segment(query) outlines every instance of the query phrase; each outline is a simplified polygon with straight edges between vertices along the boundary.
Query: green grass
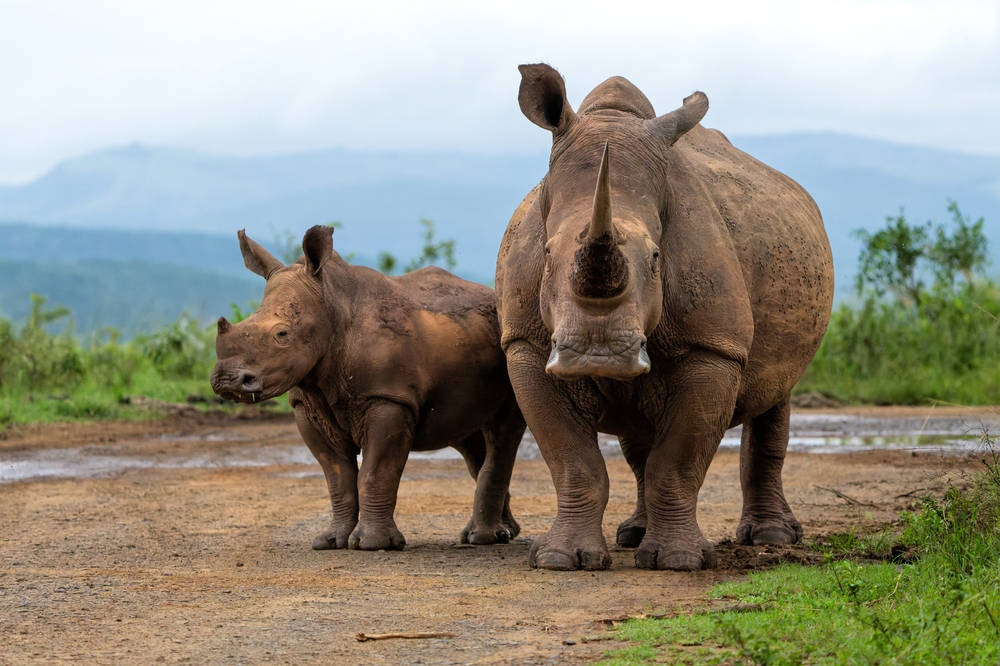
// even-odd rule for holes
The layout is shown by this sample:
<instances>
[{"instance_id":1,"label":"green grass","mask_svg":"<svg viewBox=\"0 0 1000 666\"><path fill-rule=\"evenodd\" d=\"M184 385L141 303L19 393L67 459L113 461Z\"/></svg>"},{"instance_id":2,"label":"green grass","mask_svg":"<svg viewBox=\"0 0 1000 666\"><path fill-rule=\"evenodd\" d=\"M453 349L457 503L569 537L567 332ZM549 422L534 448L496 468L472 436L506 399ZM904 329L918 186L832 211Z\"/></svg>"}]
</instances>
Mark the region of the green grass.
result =
<instances>
[{"instance_id":1,"label":"green grass","mask_svg":"<svg viewBox=\"0 0 1000 666\"><path fill-rule=\"evenodd\" d=\"M6 392L0 395L0 428L12 424L106 420L146 420L156 418L162 415L160 411L132 406L127 401L127 396L143 396L165 403L184 403L189 395L209 397L212 393L207 379L165 379L153 370L147 369L137 375L126 389L98 384L91 380L73 386L71 391L57 392ZM213 405L214 408L232 408L227 405Z\"/></svg>"},{"instance_id":2,"label":"green grass","mask_svg":"<svg viewBox=\"0 0 1000 666\"><path fill-rule=\"evenodd\" d=\"M905 516L898 540L918 554L912 563L860 563L846 558L816 567L785 565L771 571L751 574L746 581L715 585L709 598L716 601L709 609L665 619L631 619L618 626L613 637L632 645L608 652L603 663L616 665L653 663L720 664L1000 664L1000 460L986 437L983 469L961 488L952 488L940 502L925 498L920 514ZM869 535L847 534L827 544L831 558L885 553L892 539L888 531ZM742 612L725 609L740 605Z\"/></svg>"},{"instance_id":3,"label":"green grass","mask_svg":"<svg viewBox=\"0 0 1000 666\"><path fill-rule=\"evenodd\" d=\"M31 313L26 324L17 330L6 320L0 320L0 427L18 423L155 418L157 410L130 406L127 396L144 396L164 403L183 403L191 394L207 398L214 395L208 381L215 362L214 330L204 328L193 318L185 316L158 331L123 341L115 330L107 329L81 342L69 329L56 334L49 331L70 314L65 308L48 308L43 298L33 296Z\"/></svg>"},{"instance_id":4,"label":"green grass","mask_svg":"<svg viewBox=\"0 0 1000 666\"><path fill-rule=\"evenodd\" d=\"M898 302L869 298L860 304L842 303L834 312L826 335L814 359L797 387L797 392L817 391L849 403L900 404L924 404L936 401L953 404L983 405L1000 403L1000 286L990 281L982 281L973 288L964 283L951 288L925 292L917 305L908 306Z\"/></svg>"}]
</instances>

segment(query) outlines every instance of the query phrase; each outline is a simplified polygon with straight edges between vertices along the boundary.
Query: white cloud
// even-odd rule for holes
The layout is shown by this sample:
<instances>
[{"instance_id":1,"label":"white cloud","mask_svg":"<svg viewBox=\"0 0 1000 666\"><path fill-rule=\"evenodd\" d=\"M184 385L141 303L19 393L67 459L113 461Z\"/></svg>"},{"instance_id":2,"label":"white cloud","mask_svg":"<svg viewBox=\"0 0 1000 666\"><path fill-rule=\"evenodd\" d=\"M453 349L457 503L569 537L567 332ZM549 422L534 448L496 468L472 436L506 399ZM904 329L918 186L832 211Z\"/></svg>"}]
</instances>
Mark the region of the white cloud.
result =
<instances>
[{"instance_id":1,"label":"white cloud","mask_svg":"<svg viewBox=\"0 0 1000 666\"><path fill-rule=\"evenodd\" d=\"M660 2L353 3L267 2L0 2L0 181L29 179L66 156L134 140L245 154L331 147L516 151L543 150L548 137L521 117L516 105L517 63L546 61L561 69L575 104L597 83L612 75L625 75L646 92L660 113L670 110L693 89L706 90L713 104L706 123L730 134L831 130L978 152L1000 152L996 112L1000 105L1000 6L995 2Z\"/></svg>"}]
</instances>

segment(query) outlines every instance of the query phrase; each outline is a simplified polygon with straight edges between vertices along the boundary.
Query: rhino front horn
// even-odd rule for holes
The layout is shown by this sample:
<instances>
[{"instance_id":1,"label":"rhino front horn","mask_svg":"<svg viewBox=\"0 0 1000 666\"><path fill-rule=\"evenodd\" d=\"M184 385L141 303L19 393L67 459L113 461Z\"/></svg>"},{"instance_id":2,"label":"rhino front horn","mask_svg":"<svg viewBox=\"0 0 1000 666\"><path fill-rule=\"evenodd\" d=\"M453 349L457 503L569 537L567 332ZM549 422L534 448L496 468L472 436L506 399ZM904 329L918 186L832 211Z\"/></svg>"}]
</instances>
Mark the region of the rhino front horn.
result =
<instances>
[{"instance_id":1,"label":"rhino front horn","mask_svg":"<svg viewBox=\"0 0 1000 666\"><path fill-rule=\"evenodd\" d=\"M607 234L614 234L615 229L613 219L611 203L610 173L609 164L609 142L606 140L598 176L594 199L592 218L588 234L588 240L595 240Z\"/></svg>"},{"instance_id":2,"label":"rhino front horn","mask_svg":"<svg viewBox=\"0 0 1000 666\"><path fill-rule=\"evenodd\" d=\"M587 233L575 255L571 280L577 296L589 299L612 299L624 293L629 281L628 261L618 246L619 238L612 216L609 159L609 143L606 141L597 180L592 217Z\"/></svg>"},{"instance_id":3,"label":"rhino front horn","mask_svg":"<svg viewBox=\"0 0 1000 666\"><path fill-rule=\"evenodd\" d=\"M227 333L231 330L232 326L225 317L220 317L217 323L217 331L219 336L223 335Z\"/></svg>"}]
</instances>

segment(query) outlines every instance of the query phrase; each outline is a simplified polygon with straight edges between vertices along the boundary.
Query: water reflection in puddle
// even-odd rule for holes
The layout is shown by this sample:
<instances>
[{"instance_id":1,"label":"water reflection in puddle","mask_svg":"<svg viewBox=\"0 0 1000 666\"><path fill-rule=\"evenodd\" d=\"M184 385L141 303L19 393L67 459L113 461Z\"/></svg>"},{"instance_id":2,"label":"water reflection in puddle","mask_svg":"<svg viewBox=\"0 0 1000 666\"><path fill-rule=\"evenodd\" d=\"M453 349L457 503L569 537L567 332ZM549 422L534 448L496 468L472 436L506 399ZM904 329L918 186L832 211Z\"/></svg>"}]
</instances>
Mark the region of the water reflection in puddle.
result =
<instances>
[{"instance_id":1,"label":"water reflection in puddle","mask_svg":"<svg viewBox=\"0 0 1000 666\"><path fill-rule=\"evenodd\" d=\"M204 441L206 450L198 455L171 453L144 456L129 455L124 447L109 446L43 450L35 452L0 453L0 483L40 478L93 478L109 476L131 469L158 468L195 468L200 469L275 466L298 466L309 468L281 474L298 478L321 476L318 466L308 449L301 443L287 443L239 448L240 436L215 433L202 436L164 436L167 441ZM796 414L792 416L789 450L819 453L842 453L875 449L916 449L949 452L962 452L977 449L983 427L997 431L996 416L989 422L952 417L925 418L905 417L893 418L839 414ZM536 442L529 431L519 447L518 460L534 460L541 458ZM457 451L450 449L410 454L411 459L428 460L456 460L461 458ZM598 445L606 458L620 458L622 454L617 438L601 434ZM739 448L741 428L734 428L727 433L721 444L721 448Z\"/></svg>"}]
</instances>

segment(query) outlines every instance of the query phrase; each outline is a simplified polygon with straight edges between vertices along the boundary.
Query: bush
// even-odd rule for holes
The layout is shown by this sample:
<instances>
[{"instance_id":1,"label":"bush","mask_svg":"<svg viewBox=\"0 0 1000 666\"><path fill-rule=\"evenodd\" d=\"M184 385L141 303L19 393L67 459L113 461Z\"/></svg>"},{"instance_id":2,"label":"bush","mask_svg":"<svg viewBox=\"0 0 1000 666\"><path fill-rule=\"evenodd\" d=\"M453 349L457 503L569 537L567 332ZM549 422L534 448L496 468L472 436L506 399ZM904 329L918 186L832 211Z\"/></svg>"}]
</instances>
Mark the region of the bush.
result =
<instances>
[{"instance_id":1,"label":"bush","mask_svg":"<svg viewBox=\"0 0 1000 666\"><path fill-rule=\"evenodd\" d=\"M800 390L816 390L844 400L891 404L910 404L937 400L950 403L979 404L1000 403L1000 286L984 280L976 287L965 283L946 289L941 288L923 292L915 309L902 302L868 298L861 305L842 304L834 311L825 339L799 385Z\"/></svg>"},{"instance_id":2,"label":"bush","mask_svg":"<svg viewBox=\"0 0 1000 666\"><path fill-rule=\"evenodd\" d=\"M988 255L982 217L975 223L961 213L957 203L951 202L949 209L953 215L951 227L939 224L933 234L930 222L921 227L908 225L903 213L887 219L887 227L873 234L863 231L857 233L863 242L856 285L859 301L841 304L833 313L824 341L799 385L799 390L822 392L843 400L893 404L908 404L935 400L952 403L987 404L1000 401L1000 285L984 276Z\"/></svg>"},{"instance_id":3,"label":"bush","mask_svg":"<svg viewBox=\"0 0 1000 666\"><path fill-rule=\"evenodd\" d=\"M65 308L45 308L46 298L32 294L32 307L27 324L15 335L9 322L4 321L0 326L0 387L23 387L30 395L39 390L57 387L71 387L79 383L85 375L84 359L69 327L61 335L51 335L46 328L69 316L69 310Z\"/></svg>"},{"instance_id":4,"label":"bush","mask_svg":"<svg viewBox=\"0 0 1000 666\"><path fill-rule=\"evenodd\" d=\"M208 376L215 362L214 327L203 329L194 318L183 313L177 321L155 333L137 337L134 343L141 354L149 359L157 370L165 377L184 379Z\"/></svg>"},{"instance_id":5,"label":"bush","mask_svg":"<svg viewBox=\"0 0 1000 666\"><path fill-rule=\"evenodd\" d=\"M17 329L8 321L0 319L0 427L15 423L56 420L90 420L138 416L139 412L131 414L120 405L126 394L135 393L166 402L182 402L189 394L212 395L208 380L215 362L214 326L205 329L192 317L185 315L162 330L124 342L118 331L107 327L95 334L83 345L72 334L72 327L67 324L62 332L51 332L71 315L65 308L48 308L44 297L32 296L32 314L22 328Z\"/></svg>"}]
</instances>

